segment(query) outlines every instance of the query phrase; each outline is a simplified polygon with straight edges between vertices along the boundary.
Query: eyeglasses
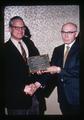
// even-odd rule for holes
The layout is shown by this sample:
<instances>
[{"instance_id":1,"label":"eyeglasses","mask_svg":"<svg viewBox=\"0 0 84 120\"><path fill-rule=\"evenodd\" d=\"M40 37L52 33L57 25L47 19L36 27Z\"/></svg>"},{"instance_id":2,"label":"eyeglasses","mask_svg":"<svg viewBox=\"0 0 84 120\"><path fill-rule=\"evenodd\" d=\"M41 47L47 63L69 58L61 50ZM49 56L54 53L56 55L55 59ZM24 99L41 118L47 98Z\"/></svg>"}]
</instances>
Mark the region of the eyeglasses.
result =
<instances>
[{"instance_id":1,"label":"eyeglasses","mask_svg":"<svg viewBox=\"0 0 84 120\"><path fill-rule=\"evenodd\" d=\"M62 34L72 34L76 32L78 31L66 31L68 32L64 31L61 31Z\"/></svg>"},{"instance_id":2,"label":"eyeglasses","mask_svg":"<svg viewBox=\"0 0 84 120\"><path fill-rule=\"evenodd\" d=\"M18 26L10 26L12 27L16 30L21 30L19 29L24 30L26 29L25 26L20 27Z\"/></svg>"}]
</instances>

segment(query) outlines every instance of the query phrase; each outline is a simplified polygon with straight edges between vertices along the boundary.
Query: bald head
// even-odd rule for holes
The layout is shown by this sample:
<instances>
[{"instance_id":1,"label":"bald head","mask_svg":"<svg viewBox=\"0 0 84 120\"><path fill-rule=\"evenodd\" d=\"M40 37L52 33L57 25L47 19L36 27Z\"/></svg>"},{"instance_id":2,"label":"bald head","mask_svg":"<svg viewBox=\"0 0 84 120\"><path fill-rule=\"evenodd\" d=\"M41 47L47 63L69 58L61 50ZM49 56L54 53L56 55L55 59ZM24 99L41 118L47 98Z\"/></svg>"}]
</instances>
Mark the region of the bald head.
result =
<instances>
[{"instance_id":1,"label":"bald head","mask_svg":"<svg viewBox=\"0 0 84 120\"><path fill-rule=\"evenodd\" d=\"M77 31L77 25L71 22L69 22L65 24L64 23L61 29L63 32L64 27L67 31L70 30L68 31L72 30L70 31L74 30L72 31Z\"/></svg>"}]
</instances>

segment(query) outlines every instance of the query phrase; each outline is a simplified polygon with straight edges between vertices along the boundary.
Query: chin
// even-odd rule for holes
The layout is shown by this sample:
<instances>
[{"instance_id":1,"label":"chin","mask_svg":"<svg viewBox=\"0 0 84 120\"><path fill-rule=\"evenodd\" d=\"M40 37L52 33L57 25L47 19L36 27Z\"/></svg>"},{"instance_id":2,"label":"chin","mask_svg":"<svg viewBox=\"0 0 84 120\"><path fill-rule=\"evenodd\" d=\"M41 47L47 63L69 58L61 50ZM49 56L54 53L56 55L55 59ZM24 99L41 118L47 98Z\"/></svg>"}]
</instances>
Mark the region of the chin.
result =
<instances>
[{"instance_id":1,"label":"chin","mask_svg":"<svg viewBox=\"0 0 84 120\"><path fill-rule=\"evenodd\" d=\"M70 44L72 42L70 41L66 41L65 44Z\"/></svg>"},{"instance_id":2,"label":"chin","mask_svg":"<svg viewBox=\"0 0 84 120\"><path fill-rule=\"evenodd\" d=\"M65 44L71 44L69 42L65 42Z\"/></svg>"}]
</instances>

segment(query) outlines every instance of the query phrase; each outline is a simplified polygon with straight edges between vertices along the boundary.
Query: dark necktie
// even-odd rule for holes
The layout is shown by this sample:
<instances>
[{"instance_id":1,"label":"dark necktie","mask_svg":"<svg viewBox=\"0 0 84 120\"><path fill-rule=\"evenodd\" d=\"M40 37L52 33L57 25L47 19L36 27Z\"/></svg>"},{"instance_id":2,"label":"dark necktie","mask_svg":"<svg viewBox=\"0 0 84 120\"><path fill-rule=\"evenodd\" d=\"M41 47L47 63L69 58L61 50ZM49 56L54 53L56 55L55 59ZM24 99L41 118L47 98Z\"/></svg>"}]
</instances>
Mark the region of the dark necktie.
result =
<instances>
[{"instance_id":1,"label":"dark necktie","mask_svg":"<svg viewBox=\"0 0 84 120\"><path fill-rule=\"evenodd\" d=\"M20 48L21 46L22 56L26 63L27 63L27 59L25 49L24 50L23 46L21 42L19 42Z\"/></svg>"},{"instance_id":2,"label":"dark necktie","mask_svg":"<svg viewBox=\"0 0 84 120\"><path fill-rule=\"evenodd\" d=\"M64 55L63 64L63 68L65 64L65 63L69 50L70 47L68 46L66 46L66 50Z\"/></svg>"}]
</instances>

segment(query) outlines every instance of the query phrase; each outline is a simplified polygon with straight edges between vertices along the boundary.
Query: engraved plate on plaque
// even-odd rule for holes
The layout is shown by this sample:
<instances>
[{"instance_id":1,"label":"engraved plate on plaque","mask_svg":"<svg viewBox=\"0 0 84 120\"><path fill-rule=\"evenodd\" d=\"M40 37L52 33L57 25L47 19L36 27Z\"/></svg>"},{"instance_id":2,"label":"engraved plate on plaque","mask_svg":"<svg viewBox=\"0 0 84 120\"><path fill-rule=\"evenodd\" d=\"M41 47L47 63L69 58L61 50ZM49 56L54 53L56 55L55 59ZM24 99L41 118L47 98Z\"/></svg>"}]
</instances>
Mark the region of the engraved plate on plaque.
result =
<instances>
[{"instance_id":1,"label":"engraved plate on plaque","mask_svg":"<svg viewBox=\"0 0 84 120\"><path fill-rule=\"evenodd\" d=\"M48 54L43 54L45 55L33 56L28 58L28 63L29 69L31 73L34 73L40 70L46 70L46 68L50 66L49 59L49 58Z\"/></svg>"}]
</instances>

